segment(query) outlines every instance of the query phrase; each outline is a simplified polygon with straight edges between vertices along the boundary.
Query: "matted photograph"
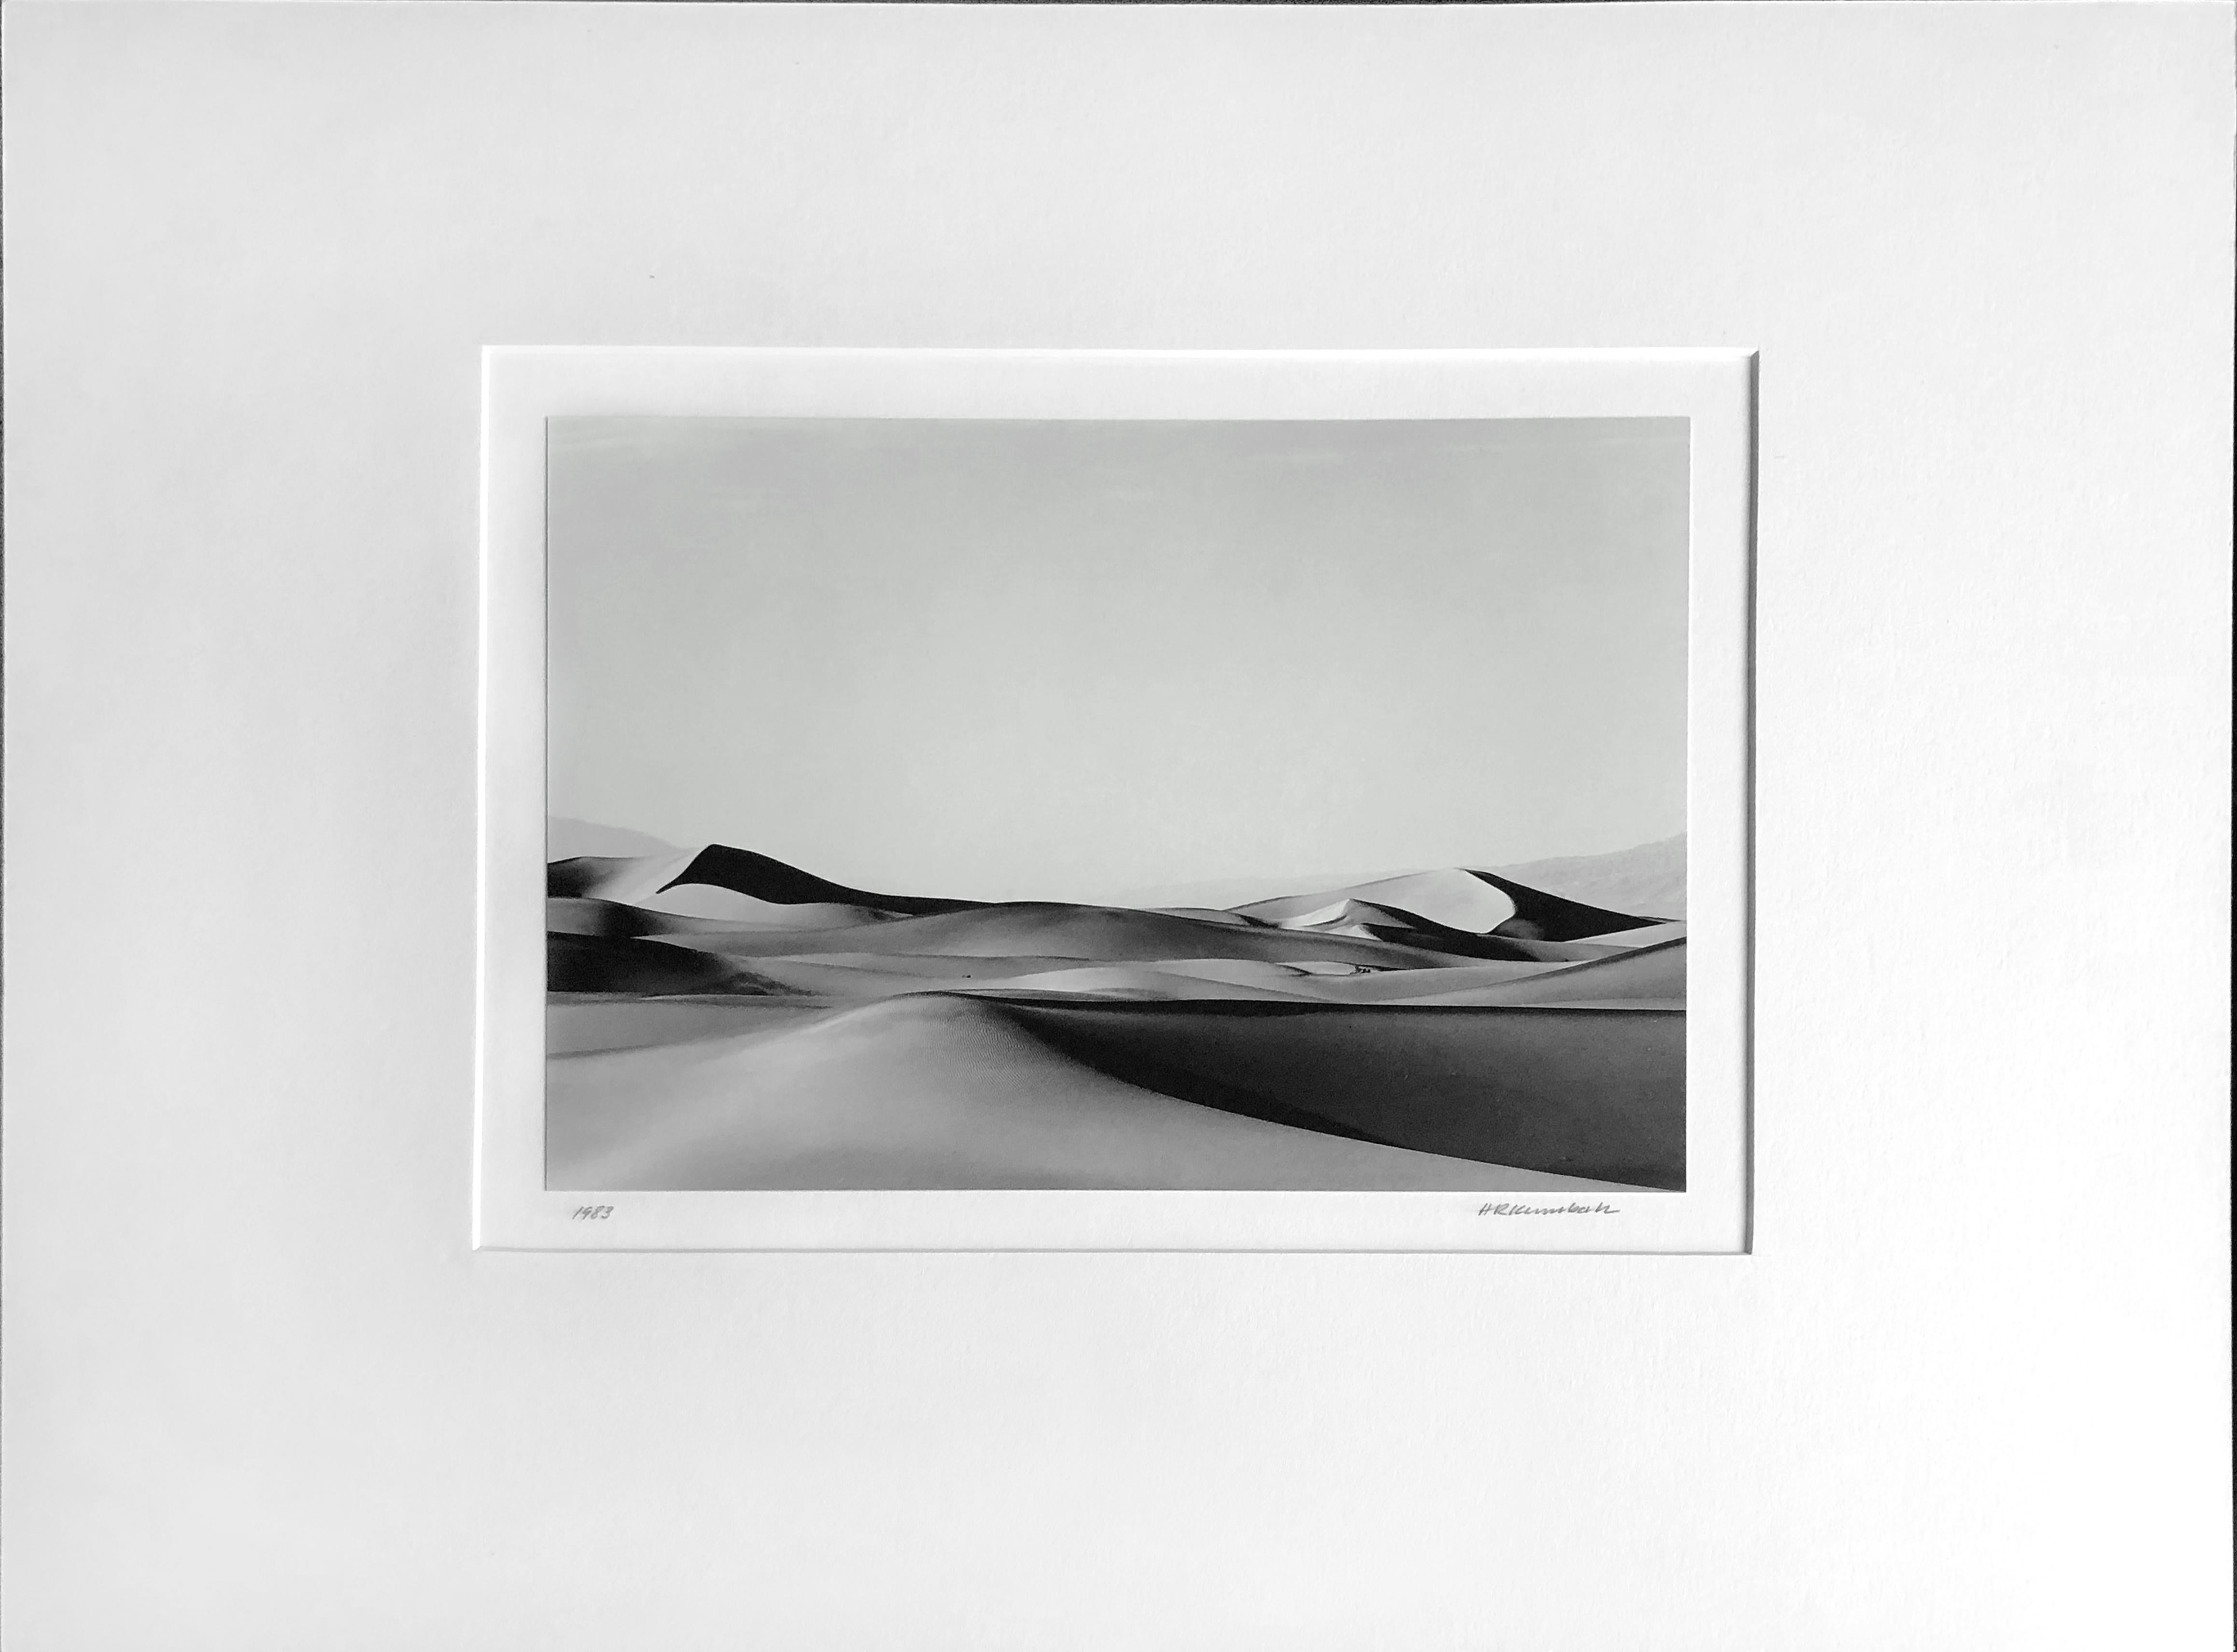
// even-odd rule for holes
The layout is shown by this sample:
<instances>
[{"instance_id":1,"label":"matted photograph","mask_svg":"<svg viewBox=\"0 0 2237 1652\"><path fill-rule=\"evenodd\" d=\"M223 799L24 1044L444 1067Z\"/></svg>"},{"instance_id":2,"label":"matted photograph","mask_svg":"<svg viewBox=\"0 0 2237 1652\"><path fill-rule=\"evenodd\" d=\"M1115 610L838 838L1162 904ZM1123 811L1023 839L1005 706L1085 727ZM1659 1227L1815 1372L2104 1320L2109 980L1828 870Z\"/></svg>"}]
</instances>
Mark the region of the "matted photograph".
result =
<instances>
[{"instance_id":1,"label":"matted photograph","mask_svg":"<svg viewBox=\"0 0 2237 1652\"><path fill-rule=\"evenodd\" d=\"M2228 875L2237 72L2232 0L2122 4L261 4L4 0L4 840L0 840L0 1648L9 1652L2231 1652Z\"/></svg>"},{"instance_id":2,"label":"matted photograph","mask_svg":"<svg viewBox=\"0 0 2237 1652\"><path fill-rule=\"evenodd\" d=\"M1730 993L1695 1074L1687 979L1695 942L1698 412L1408 413L1367 397L1369 416L1095 416L1093 395L1059 413L853 412L551 411L540 420L542 1040L534 1120L538 1191L562 1234L617 1241L647 1197L780 1214L790 1195L1217 1195L1280 1244L1285 1195L1437 1195L1470 1246L1588 1249L1707 1188L1732 1232L1740 1093ZM1739 843L1744 764L1713 779L1711 856L1728 868ZM1727 970L1742 943L1744 880L1722 877L1706 917ZM1040 1242L1067 1244L1061 1199L1029 1206ZM1731 429L1706 433L1711 465L1745 453ZM1062 387L1063 360L1014 362ZM1237 363L1192 358L1217 387Z\"/></svg>"}]
</instances>

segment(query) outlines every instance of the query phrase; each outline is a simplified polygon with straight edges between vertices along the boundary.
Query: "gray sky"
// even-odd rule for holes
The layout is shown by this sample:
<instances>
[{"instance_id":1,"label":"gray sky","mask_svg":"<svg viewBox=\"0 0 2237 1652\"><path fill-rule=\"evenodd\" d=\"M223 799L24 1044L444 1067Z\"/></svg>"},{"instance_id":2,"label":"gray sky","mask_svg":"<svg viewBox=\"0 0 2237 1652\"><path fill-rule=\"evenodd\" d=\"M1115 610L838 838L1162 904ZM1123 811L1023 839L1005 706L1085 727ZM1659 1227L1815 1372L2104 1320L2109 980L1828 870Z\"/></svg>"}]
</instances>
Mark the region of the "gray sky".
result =
<instances>
[{"instance_id":1,"label":"gray sky","mask_svg":"<svg viewBox=\"0 0 2237 1652\"><path fill-rule=\"evenodd\" d=\"M554 420L550 426L551 809L687 843L722 840L872 889L969 897L1121 901L1158 885L1513 862L1620 849L1684 830L1687 442L1684 421L1037 422L628 418Z\"/></svg>"}]
</instances>

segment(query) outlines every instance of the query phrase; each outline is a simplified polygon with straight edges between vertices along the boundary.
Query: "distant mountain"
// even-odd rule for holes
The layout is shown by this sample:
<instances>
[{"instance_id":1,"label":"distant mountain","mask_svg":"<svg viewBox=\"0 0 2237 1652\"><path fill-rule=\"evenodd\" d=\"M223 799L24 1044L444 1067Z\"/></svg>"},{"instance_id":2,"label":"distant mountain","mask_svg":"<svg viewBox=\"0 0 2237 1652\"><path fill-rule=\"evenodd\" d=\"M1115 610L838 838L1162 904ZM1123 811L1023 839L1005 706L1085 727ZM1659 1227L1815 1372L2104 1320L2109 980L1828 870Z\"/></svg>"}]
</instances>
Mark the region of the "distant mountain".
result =
<instances>
[{"instance_id":1,"label":"distant mountain","mask_svg":"<svg viewBox=\"0 0 2237 1652\"><path fill-rule=\"evenodd\" d=\"M563 816L548 816L547 823L546 860L551 862L585 856L634 857L676 853L679 847L641 832Z\"/></svg>"},{"instance_id":2,"label":"distant mountain","mask_svg":"<svg viewBox=\"0 0 2237 1652\"><path fill-rule=\"evenodd\" d=\"M1685 917L1686 896L1686 836L1683 835L1605 855L1549 859L1494 869L1500 876L1573 901L1659 918L1675 919Z\"/></svg>"}]
</instances>

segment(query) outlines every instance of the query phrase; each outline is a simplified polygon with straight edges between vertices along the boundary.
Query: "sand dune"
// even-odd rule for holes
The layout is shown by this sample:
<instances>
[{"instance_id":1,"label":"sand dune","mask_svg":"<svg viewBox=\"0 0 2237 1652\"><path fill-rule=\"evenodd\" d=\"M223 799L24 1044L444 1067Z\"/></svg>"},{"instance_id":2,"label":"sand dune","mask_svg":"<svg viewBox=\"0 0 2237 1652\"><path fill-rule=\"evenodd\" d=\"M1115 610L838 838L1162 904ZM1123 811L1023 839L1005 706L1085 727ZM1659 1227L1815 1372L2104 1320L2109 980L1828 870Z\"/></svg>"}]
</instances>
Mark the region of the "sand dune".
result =
<instances>
[{"instance_id":1,"label":"sand dune","mask_svg":"<svg viewBox=\"0 0 2237 1652\"><path fill-rule=\"evenodd\" d=\"M648 996L703 992L716 988L751 992L772 989L769 982L718 956L654 941L553 933L547 935L547 988L554 992L625 993Z\"/></svg>"},{"instance_id":2,"label":"sand dune","mask_svg":"<svg viewBox=\"0 0 2237 1652\"><path fill-rule=\"evenodd\" d=\"M1293 989L1330 1002L1366 1003L1415 1001L1439 994L1492 986L1561 970L1571 966L1561 961L1455 961L1449 965L1429 969L1406 968L1366 972L1349 976L1318 977L1298 982Z\"/></svg>"},{"instance_id":3,"label":"sand dune","mask_svg":"<svg viewBox=\"0 0 2237 1652\"><path fill-rule=\"evenodd\" d=\"M859 952L789 954L782 959L757 961L756 968L768 968L775 964L810 963L834 965L922 979L935 986L955 981L1003 980L1015 975L1076 967L1079 960L1059 956L1028 955L963 957L927 954Z\"/></svg>"},{"instance_id":4,"label":"sand dune","mask_svg":"<svg viewBox=\"0 0 2237 1652\"><path fill-rule=\"evenodd\" d=\"M665 996L650 997L554 994L547 1007L546 1052L551 1056L695 1042L802 1025L831 1013L818 1001L786 996L723 997Z\"/></svg>"},{"instance_id":5,"label":"sand dune","mask_svg":"<svg viewBox=\"0 0 2237 1652\"><path fill-rule=\"evenodd\" d=\"M546 900L546 933L624 937L659 933L658 920L624 904L584 897L558 897Z\"/></svg>"},{"instance_id":6,"label":"sand dune","mask_svg":"<svg viewBox=\"0 0 2237 1652\"><path fill-rule=\"evenodd\" d=\"M763 929L841 929L880 922L892 915L878 909L829 902L774 903L721 887L691 884L669 887L639 897L631 903L639 910L670 915L703 918Z\"/></svg>"},{"instance_id":7,"label":"sand dune","mask_svg":"<svg viewBox=\"0 0 2237 1652\"><path fill-rule=\"evenodd\" d=\"M1150 967L1172 974L1193 976L1202 980L1287 989L1292 983L1331 979L1356 979L1375 972L1362 965L1334 961L1317 960L1290 963L1277 963L1241 959L1178 959L1151 961Z\"/></svg>"},{"instance_id":8,"label":"sand dune","mask_svg":"<svg viewBox=\"0 0 2237 1652\"><path fill-rule=\"evenodd\" d=\"M1001 1008L949 997L894 1001L722 1040L555 1058L550 1064L546 1181L555 1188L610 1191L762 1188L1047 1188L1584 1190L1600 1186L1588 1180L1386 1146L1202 1107L1089 1070L1048 1047Z\"/></svg>"},{"instance_id":9,"label":"sand dune","mask_svg":"<svg viewBox=\"0 0 2237 1652\"><path fill-rule=\"evenodd\" d=\"M1249 927L1250 921L1237 913L1220 909L1181 906L1141 908L1164 915L1182 917L1231 927Z\"/></svg>"},{"instance_id":10,"label":"sand dune","mask_svg":"<svg viewBox=\"0 0 2237 1652\"><path fill-rule=\"evenodd\" d=\"M1683 918L1686 912L1686 837L1682 835L1610 854L1550 859L1492 869L1503 877L1568 900L1667 918Z\"/></svg>"},{"instance_id":11,"label":"sand dune","mask_svg":"<svg viewBox=\"0 0 2237 1652\"><path fill-rule=\"evenodd\" d=\"M859 890L744 849L653 846L642 854L573 854L550 866L550 1140L552 1185L577 1188L1031 1186L1468 1188L1684 1186L1684 927L1544 891L1500 874L1450 868L1274 897L1230 910L956 901ZM588 829L552 835L555 848L644 848Z\"/></svg>"},{"instance_id":12,"label":"sand dune","mask_svg":"<svg viewBox=\"0 0 2237 1652\"><path fill-rule=\"evenodd\" d=\"M889 961L868 954L844 958L788 956L755 959L755 972L798 993L838 1000L879 998L912 993L942 992L1003 985L1013 981L1078 972L1085 968L1078 960L1058 958L1005 958ZM907 967L891 967L894 961L905 961ZM933 962L944 967L935 969L924 967Z\"/></svg>"},{"instance_id":13,"label":"sand dune","mask_svg":"<svg viewBox=\"0 0 2237 1652\"><path fill-rule=\"evenodd\" d=\"M1299 934L1269 928L1242 929L1152 912L1055 904L1013 903L918 917L907 917L848 929L793 931L741 926L665 937L720 955L742 959L812 952L881 951L963 957L1053 956L1084 962L1127 962L1154 959L1241 959L1267 961L1319 961L1379 968L1403 965L1428 968L1449 961L1452 954L1372 938Z\"/></svg>"},{"instance_id":14,"label":"sand dune","mask_svg":"<svg viewBox=\"0 0 2237 1652\"><path fill-rule=\"evenodd\" d=\"M1266 900L1231 909L1241 916L1274 927L1310 927L1320 922L1343 921L1345 909L1356 906L1377 909L1376 922L1426 920L1429 923L1468 934L1488 934L1515 915L1516 908L1509 895L1467 871L1452 868L1390 877L1349 887Z\"/></svg>"},{"instance_id":15,"label":"sand dune","mask_svg":"<svg viewBox=\"0 0 2237 1652\"><path fill-rule=\"evenodd\" d=\"M1239 1001L1311 1002L1310 997L1264 985L1231 980L1217 980L1140 965L1093 965L1024 975L967 990L998 995L1028 992L1164 1001L1205 1000Z\"/></svg>"},{"instance_id":16,"label":"sand dune","mask_svg":"<svg viewBox=\"0 0 2237 1652\"><path fill-rule=\"evenodd\" d=\"M1688 927L1681 920L1647 926L1638 929L1613 932L1594 936L1594 944L1620 948L1636 948L1685 937Z\"/></svg>"},{"instance_id":17,"label":"sand dune","mask_svg":"<svg viewBox=\"0 0 2237 1652\"><path fill-rule=\"evenodd\" d=\"M1425 994L1412 1001L1430 1004L1549 1004L1573 1001L1617 1001L1637 1000L1683 1002L1686 986L1686 941L1678 939L1641 948L1613 957L1525 975L1507 981Z\"/></svg>"},{"instance_id":18,"label":"sand dune","mask_svg":"<svg viewBox=\"0 0 2237 1652\"><path fill-rule=\"evenodd\" d=\"M1516 1007L1494 1009L1216 1003L1058 1004L1013 1002L1009 1012L1053 1046L1102 1073L1215 1106L1239 1108L1238 1098L1263 1098L1320 1121L1420 1150L1646 1186L1679 1189L1685 1184L1684 1014L1674 1012Z\"/></svg>"},{"instance_id":19,"label":"sand dune","mask_svg":"<svg viewBox=\"0 0 2237 1652\"><path fill-rule=\"evenodd\" d=\"M779 904L828 903L917 915L969 909L983 903L921 897L874 894L835 883L765 856L716 843L699 851L681 870L673 874L667 887L694 886L725 889L766 902Z\"/></svg>"},{"instance_id":20,"label":"sand dune","mask_svg":"<svg viewBox=\"0 0 2237 1652\"><path fill-rule=\"evenodd\" d=\"M696 851L682 851L640 856L578 856L552 862L547 865L547 896L553 898L597 898L632 905L660 890L696 857Z\"/></svg>"},{"instance_id":21,"label":"sand dune","mask_svg":"<svg viewBox=\"0 0 2237 1652\"><path fill-rule=\"evenodd\" d=\"M1567 962L1585 961L1625 949L1591 941L1557 941L1522 938L1496 933L1478 937L1454 932L1368 925L1368 932L1373 938L1443 956L1446 961L1462 960Z\"/></svg>"},{"instance_id":22,"label":"sand dune","mask_svg":"<svg viewBox=\"0 0 2237 1652\"><path fill-rule=\"evenodd\" d=\"M1574 901L1516 882L1493 872L1474 871L1469 875L1507 895L1514 903L1514 914L1495 932L1519 937L1556 942L1583 941L1604 934L1636 928L1656 921L1653 917L1620 912Z\"/></svg>"}]
</instances>

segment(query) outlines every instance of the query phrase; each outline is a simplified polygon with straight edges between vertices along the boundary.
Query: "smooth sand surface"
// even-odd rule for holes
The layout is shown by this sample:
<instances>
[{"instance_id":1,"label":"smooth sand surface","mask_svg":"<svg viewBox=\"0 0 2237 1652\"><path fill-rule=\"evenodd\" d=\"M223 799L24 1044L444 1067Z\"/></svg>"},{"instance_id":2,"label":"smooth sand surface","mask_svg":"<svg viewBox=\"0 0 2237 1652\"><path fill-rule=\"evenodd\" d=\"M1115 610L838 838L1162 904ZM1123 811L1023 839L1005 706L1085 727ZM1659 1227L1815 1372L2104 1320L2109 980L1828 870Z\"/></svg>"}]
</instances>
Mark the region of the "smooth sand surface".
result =
<instances>
[{"instance_id":1,"label":"smooth sand surface","mask_svg":"<svg viewBox=\"0 0 2237 1652\"><path fill-rule=\"evenodd\" d=\"M852 1187L1521 1188L1560 1186L1682 1188L1685 1176L1684 928L1560 897L1497 876L1459 869L1391 877L1215 911L956 902L857 890L766 857L716 845L657 853L573 856L551 867L549 1091L552 1185L573 1188Z\"/></svg>"}]
</instances>

